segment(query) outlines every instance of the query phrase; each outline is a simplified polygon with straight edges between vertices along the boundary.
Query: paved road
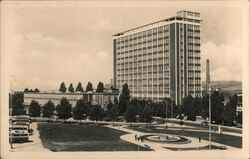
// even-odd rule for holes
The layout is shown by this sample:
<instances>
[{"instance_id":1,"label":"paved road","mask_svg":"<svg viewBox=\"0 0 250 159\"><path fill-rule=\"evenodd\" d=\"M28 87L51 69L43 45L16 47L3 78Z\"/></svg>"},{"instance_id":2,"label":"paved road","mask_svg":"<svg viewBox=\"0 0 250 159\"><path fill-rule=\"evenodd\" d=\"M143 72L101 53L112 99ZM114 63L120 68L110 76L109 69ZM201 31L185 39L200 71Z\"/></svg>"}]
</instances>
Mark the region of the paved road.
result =
<instances>
[{"instance_id":1,"label":"paved road","mask_svg":"<svg viewBox=\"0 0 250 159\"><path fill-rule=\"evenodd\" d=\"M35 133L31 136L30 137L29 142L21 143L14 143L13 145L13 149L9 150L11 151L16 152L23 151L21 152L28 151L34 151L32 152L37 151L47 152L51 151L47 149L42 146L42 143L40 138L39 133L37 129L37 124L38 123L35 122L31 123L31 128L33 128L34 132Z\"/></svg>"}]
</instances>

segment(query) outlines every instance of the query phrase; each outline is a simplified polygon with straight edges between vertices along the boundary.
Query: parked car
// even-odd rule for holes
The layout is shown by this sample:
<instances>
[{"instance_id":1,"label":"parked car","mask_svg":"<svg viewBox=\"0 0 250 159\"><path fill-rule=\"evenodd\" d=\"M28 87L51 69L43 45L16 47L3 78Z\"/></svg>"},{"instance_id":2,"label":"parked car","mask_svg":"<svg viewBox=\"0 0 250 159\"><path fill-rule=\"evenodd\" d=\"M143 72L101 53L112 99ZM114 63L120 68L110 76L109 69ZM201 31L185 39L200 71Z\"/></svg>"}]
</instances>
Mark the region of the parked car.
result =
<instances>
[{"instance_id":1,"label":"parked car","mask_svg":"<svg viewBox=\"0 0 250 159\"><path fill-rule=\"evenodd\" d=\"M202 123L201 121L201 126L204 127L208 127L208 123L210 122L207 121L203 121Z\"/></svg>"},{"instance_id":2,"label":"parked car","mask_svg":"<svg viewBox=\"0 0 250 159\"><path fill-rule=\"evenodd\" d=\"M27 142L29 139L29 128L27 126L23 125L12 125L9 129L9 141L10 143L12 139L12 142L16 142L20 141L23 142Z\"/></svg>"},{"instance_id":3,"label":"parked car","mask_svg":"<svg viewBox=\"0 0 250 159\"><path fill-rule=\"evenodd\" d=\"M12 117L12 122L18 121L23 122L27 122L31 123L31 121L29 117L25 116L16 116Z\"/></svg>"}]
</instances>

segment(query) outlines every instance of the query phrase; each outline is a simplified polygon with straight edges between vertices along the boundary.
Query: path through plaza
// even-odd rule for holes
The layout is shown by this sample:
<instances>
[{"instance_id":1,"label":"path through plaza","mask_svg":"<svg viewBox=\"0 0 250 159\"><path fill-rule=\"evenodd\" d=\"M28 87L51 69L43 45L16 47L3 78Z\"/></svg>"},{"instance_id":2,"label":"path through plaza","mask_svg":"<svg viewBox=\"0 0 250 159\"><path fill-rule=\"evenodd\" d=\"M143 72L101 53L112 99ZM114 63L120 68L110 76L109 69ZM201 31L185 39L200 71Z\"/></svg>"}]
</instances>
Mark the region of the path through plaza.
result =
<instances>
[{"instance_id":1,"label":"path through plaza","mask_svg":"<svg viewBox=\"0 0 250 159\"><path fill-rule=\"evenodd\" d=\"M156 142L152 142L144 140L143 142L135 140L135 136L136 134L138 138L139 137L143 135L149 135L149 134L153 135L157 133L145 133L134 130L129 129L124 126L117 126L107 125L106 127L122 131L129 133L124 135L123 135L120 137L121 139L143 147L148 147L148 146L155 151L172 151L168 149L165 147L172 148L197 148L204 147L209 145L209 141L203 140L200 143L199 140L197 138L189 137L185 137L188 138L191 142L192 143L182 144L175 144L171 143L171 144ZM226 146L227 148L227 150L237 150L239 149L230 146L224 145L219 143L211 142L211 144L219 147L222 146ZM200 130L193 130L189 129L188 131L198 131ZM173 129L169 128L167 129L171 130ZM205 131L206 130L202 130L200 131ZM167 134L171 136L173 135ZM180 130L179 128L178 130Z\"/></svg>"}]
</instances>

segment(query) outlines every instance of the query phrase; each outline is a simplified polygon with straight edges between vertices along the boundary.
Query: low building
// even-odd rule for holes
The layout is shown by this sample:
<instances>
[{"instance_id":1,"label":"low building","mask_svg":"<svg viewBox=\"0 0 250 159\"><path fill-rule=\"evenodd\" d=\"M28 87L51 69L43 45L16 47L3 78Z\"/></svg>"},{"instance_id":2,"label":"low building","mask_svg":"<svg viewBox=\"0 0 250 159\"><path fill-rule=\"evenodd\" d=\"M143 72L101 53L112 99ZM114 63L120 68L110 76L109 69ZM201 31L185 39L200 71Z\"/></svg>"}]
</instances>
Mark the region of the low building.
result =
<instances>
[{"instance_id":1,"label":"low building","mask_svg":"<svg viewBox=\"0 0 250 159\"><path fill-rule=\"evenodd\" d=\"M27 106L31 103L32 100L34 100L36 101L42 106L50 100L54 103L55 106L59 104L61 99L63 98L67 98L68 99L70 104L74 107L76 103L79 99L83 99L83 93L54 93L40 92L34 93L36 92L26 92L28 93L24 93L24 105Z\"/></svg>"},{"instance_id":2,"label":"low building","mask_svg":"<svg viewBox=\"0 0 250 159\"><path fill-rule=\"evenodd\" d=\"M114 89L112 90L105 90L104 92L100 93L94 93L93 98L93 102L94 100L95 104L100 105L105 109L106 109L106 107L109 101L111 101L113 104L116 96L117 98L119 94L119 91Z\"/></svg>"},{"instance_id":3,"label":"low building","mask_svg":"<svg viewBox=\"0 0 250 159\"><path fill-rule=\"evenodd\" d=\"M115 97L118 97L119 93L119 91L114 89L110 90L105 90L104 92L100 93L92 92L94 91L87 92L63 93L58 93L60 92L55 93L41 92L30 92L24 93L24 104L26 107L27 108L30 104L32 100L35 100L36 101L42 106L50 100L54 103L55 107L56 106L61 103L60 102L61 99L64 98L68 99L70 104L73 106L71 107L75 107L77 101L81 99L82 99L85 101L92 102L93 104L97 104L103 106L101 107L105 107L105 104L108 103L109 99L112 102L114 102Z\"/></svg>"}]
</instances>

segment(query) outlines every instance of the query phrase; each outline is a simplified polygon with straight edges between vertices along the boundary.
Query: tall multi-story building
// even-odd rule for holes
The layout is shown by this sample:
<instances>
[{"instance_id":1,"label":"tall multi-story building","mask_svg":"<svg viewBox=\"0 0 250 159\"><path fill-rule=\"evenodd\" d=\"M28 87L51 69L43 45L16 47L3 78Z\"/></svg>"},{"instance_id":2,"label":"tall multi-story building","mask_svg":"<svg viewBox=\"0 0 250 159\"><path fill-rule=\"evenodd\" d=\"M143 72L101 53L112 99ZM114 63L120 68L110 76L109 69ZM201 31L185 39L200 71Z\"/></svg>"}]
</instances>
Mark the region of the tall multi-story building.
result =
<instances>
[{"instance_id":1,"label":"tall multi-story building","mask_svg":"<svg viewBox=\"0 0 250 159\"><path fill-rule=\"evenodd\" d=\"M184 97L188 95L197 96L201 96L201 66L200 62L201 58L200 53L200 24L201 22L200 13L187 11L179 11L176 16L128 30L113 35L113 71L114 87L120 90L122 89L123 84L127 83L132 97L149 99L158 101L163 99L166 97L173 99L179 105Z\"/></svg>"}]
</instances>

